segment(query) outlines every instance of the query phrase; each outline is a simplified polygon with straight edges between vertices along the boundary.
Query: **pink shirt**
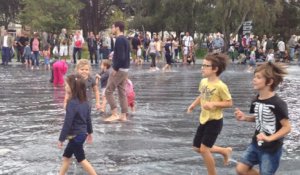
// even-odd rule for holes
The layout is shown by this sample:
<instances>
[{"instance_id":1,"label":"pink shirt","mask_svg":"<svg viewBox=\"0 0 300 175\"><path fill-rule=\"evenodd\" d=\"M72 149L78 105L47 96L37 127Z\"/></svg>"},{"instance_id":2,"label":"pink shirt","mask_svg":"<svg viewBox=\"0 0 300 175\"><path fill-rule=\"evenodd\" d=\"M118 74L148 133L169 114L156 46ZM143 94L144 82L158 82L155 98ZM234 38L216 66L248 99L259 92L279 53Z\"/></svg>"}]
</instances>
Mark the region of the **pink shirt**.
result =
<instances>
[{"instance_id":1,"label":"pink shirt","mask_svg":"<svg viewBox=\"0 0 300 175\"><path fill-rule=\"evenodd\" d=\"M134 89L133 84L131 80L127 79L126 82L126 87L125 88L127 96L128 95L134 93Z\"/></svg>"},{"instance_id":2,"label":"pink shirt","mask_svg":"<svg viewBox=\"0 0 300 175\"><path fill-rule=\"evenodd\" d=\"M55 85L63 85L64 83L64 76L66 73L68 69L68 66L65 61L56 61L53 65L53 78L54 76L53 83Z\"/></svg>"},{"instance_id":3,"label":"pink shirt","mask_svg":"<svg viewBox=\"0 0 300 175\"><path fill-rule=\"evenodd\" d=\"M39 43L38 39L34 38L32 44L32 50L35 51L39 51Z\"/></svg>"}]
</instances>

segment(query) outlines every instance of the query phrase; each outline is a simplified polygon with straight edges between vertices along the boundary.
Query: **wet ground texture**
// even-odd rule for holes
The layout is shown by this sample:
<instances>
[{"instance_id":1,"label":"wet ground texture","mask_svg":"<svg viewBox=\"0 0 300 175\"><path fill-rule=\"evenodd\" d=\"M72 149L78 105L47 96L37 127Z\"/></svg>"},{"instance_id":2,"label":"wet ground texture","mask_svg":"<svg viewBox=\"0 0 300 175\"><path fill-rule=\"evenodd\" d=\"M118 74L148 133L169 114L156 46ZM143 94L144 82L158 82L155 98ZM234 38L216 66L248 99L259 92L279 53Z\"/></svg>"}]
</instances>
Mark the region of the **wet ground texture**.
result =
<instances>
[{"instance_id":1,"label":"wet ground texture","mask_svg":"<svg viewBox=\"0 0 300 175\"><path fill-rule=\"evenodd\" d=\"M130 72L130 77L134 84L137 97L136 102L137 109L136 113L130 116L128 122L109 124L102 122L103 117L94 108L92 115L94 130L94 144L85 146L86 156L99 174L108 175L206 175L206 170L202 158L196 153L192 151L192 142L198 123L199 109L188 115L185 110L198 94L198 87L201 77L199 65L189 66L174 65L172 72L163 73L162 71L148 72L149 64L142 67L132 66ZM0 175L8 174L29 175L48 175L57 174L61 161L62 150L57 149L57 141L64 117L62 106L64 91L62 87L54 87L48 82L50 72L42 70L31 70L19 65L15 64L7 67L0 66ZM236 106L245 111L249 110L250 101L254 94L251 84L252 74L245 71L246 67L242 65L230 65L227 71L222 74L221 79L228 85L234 99L234 108L224 110L224 125L223 130L217 141L219 146L232 146L234 151L232 156L234 160L238 160L249 143L254 130L254 123L237 122L234 118L233 111ZM300 108L299 98L300 94L300 69L297 65L288 67L289 74L278 90L278 94L288 103L291 121L293 129L286 139L281 164L277 175L295 175L300 174L300 122L299 118ZM222 156L214 155L216 162L217 171L219 175L235 175L235 164L233 161L228 167L223 166ZM79 165L74 160L68 173L78 175L85 174ZM98 72L98 68L93 65L93 73ZM71 65L69 73L74 69Z\"/></svg>"}]
</instances>

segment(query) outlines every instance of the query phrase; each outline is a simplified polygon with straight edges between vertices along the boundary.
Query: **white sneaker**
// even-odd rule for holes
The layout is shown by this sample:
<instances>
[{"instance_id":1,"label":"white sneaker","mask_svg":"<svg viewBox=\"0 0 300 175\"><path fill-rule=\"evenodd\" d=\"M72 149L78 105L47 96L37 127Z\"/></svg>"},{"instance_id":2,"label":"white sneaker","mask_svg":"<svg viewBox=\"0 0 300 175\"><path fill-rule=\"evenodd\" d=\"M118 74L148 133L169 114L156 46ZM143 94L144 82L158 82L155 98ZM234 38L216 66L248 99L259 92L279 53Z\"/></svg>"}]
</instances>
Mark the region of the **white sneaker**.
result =
<instances>
[{"instance_id":1,"label":"white sneaker","mask_svg":"<svg viewBox=\"0 0 300 175\"><path fill-rule=\"evenodd\" d=\"M38 70L39 70L39 67L35 68Z\"/></svg>"},{"instance_id":2,"label":"white sneaker","mask_svg":"<svg viewBox=\"0 0 300 175\"><path fill-rule=\"evenodd\" d=\"M32 70L35 68L32 66L31 69Z\"/></svg>"},{"instance_id":3,"label":"white sneaker","mask_svg":"<svg viewBox=\"0 0 300 175\"><path fill-rule=\"evenodd\" d=\"M157 67L154 69L159 70L161 70Z\"/></svg>"}]
</instances>

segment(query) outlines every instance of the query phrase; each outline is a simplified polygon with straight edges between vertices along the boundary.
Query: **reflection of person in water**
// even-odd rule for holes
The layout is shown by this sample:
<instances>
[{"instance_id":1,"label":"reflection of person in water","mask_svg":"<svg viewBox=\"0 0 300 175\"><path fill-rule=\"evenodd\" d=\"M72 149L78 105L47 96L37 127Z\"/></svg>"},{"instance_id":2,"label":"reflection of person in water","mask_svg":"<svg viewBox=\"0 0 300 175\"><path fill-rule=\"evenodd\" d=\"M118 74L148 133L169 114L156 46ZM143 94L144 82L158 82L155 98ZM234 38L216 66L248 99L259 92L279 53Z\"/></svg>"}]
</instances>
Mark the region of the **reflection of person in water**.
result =
<instances>
[{"instance_id":1,"label":"reflection of person in water","mask_svg":"<svg viewBox=\"0 0 300 175\"><path fill-rule=\"evenodd\" d=\"M64 98L65 92L64 86L56 86L55 88L54 86L53 95L53 99L54 103L62 107L63 107Z\"/></svg>"}]
</instances>

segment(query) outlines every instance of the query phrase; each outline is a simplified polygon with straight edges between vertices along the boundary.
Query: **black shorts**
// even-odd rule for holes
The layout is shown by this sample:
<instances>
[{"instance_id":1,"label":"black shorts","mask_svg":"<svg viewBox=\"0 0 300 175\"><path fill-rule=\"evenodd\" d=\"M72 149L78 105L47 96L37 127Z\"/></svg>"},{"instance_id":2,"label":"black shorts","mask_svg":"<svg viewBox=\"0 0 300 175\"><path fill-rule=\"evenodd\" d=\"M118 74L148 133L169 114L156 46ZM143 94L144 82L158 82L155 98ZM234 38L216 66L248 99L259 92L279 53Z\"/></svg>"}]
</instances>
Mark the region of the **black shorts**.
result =
<instances>
[{"instance_id":1,"label":"black shorts","mask_svg":"<svg viewBox=\"0 0 300 175\"><path fill-rule=\"evenodd\" d=\"M221 120L213 120L209 121L203 125L201 123L199 126L195 135L193 143L193 146L197 148L200 148L202 144L210 148L214 145L218 135L219 135L222 129L223 123L223 119L219 119Z\"/></svg>"},{"instance_id":2,"label":"black shorts","mask_svg":"<svg viewBox=\"0 0 300 175\"><path fill-rule=\"evenodd\" d=\"M79 134L74 138L70 140L66 148L65 149L63 156L69 158L71 158L74 153L75 157L79 163L85 159L85 155L83 147L83 145L87 136L86 134Z\"/></svg>"},{"instance_id":3,"label":"black shorts","mask_svg":"<svg viewBox=\"0 0 300 175\"><path fill-rule=\"evenodd\" d=\"M165 54L166 61L168 65L171 65L172 63L172 55L168 54Z\"/></svg>"}]
</instances>

